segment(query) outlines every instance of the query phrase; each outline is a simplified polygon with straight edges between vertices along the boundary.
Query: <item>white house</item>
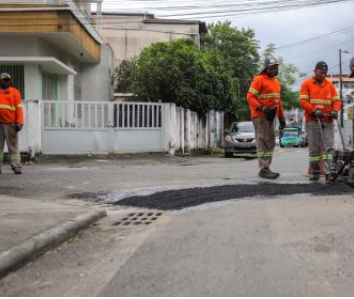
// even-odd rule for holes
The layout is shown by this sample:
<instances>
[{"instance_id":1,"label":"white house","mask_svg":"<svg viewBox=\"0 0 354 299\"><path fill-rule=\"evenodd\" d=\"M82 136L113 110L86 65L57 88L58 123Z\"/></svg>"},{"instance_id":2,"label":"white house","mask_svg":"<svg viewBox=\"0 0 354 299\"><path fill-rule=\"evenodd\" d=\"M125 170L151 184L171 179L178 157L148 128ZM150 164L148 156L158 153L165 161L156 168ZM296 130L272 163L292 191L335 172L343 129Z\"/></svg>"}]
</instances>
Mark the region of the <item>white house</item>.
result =
<instances>
[{"instance_id":1,"label":"white house","mask_svg":"<svg viewBox=\"0 0 354 299\"><path fill-rule=\"evenodd\" d=\"M211 111L206 117L206 122L195 113L176 106L172 103L157 103L113 102L114 53L120 60L136 54L144 47L155 41L181 37L190 37L199 45L199 34L202 26L199 22L183 21L168 21L129 16L140 20L131 22L133 27L118 27L119 22L113 21L114 30L106 31L106 24L101 21L100 0L0 0L0 71L12 74L14 84L22 93L25 104L25 125L20 134L20 150L34 156L41 153L48 154L72 154L126 152L173 152L215 146L220 138L222 113ZM111 40L108 34L121 32L128 40L120 35L114 35ZM91 9L96 6L96 11L93 15ZM140 23L141 28L135 28Z\"/></svg>"},{"instance_id":2,"label":"white house","mask_svg":"<svg viewBox=\"0 0 354 299\"><path fill-rule=\"evenodd\" d=\"M96 18L100 17L100 0L0 0L0 72L5 71L12 74L14 85L20 89L24 99L63 101L108 101L113 99L113 52L110 46L106 44L97 29L92 25L91 10L95 2L98 10Z\"/></svg>"}]
</instances>

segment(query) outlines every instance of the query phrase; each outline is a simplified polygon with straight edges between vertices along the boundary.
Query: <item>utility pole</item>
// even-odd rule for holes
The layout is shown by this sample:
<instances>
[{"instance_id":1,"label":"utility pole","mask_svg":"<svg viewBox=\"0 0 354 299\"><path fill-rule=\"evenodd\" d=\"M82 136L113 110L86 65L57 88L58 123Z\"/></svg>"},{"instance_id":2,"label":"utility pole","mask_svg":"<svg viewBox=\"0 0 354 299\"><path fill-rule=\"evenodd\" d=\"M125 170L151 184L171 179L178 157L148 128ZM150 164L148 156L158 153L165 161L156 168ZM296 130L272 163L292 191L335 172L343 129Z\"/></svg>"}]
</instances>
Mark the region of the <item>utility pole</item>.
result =
<instances>
[{"instance_id":1,"label":"utility pole","mask_svg":"<svg viewBox=\"0 0 354 299\"><path fill-rule=\"evenodd\" d=\"M340 93L341 107L341 113L340 118L341 126L343 129L344 125L344 107L343 94L343 90L342 73L342 51L343 50L339 49L339 73L340 79L339 77L340 88L339 95Z\"/></svg>"}]
</instances>

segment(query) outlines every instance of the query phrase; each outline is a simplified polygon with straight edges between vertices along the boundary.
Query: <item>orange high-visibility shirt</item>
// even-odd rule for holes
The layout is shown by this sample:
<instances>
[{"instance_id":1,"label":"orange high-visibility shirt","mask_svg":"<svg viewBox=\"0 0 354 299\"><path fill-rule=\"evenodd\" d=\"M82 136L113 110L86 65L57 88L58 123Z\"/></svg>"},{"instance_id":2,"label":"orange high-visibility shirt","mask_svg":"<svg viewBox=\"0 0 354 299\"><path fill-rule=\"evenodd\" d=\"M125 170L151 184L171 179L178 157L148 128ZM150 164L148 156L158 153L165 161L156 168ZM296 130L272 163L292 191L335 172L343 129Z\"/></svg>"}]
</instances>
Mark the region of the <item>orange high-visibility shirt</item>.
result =
<instances>
[{"instance_id":1,"label":"orange high-visibility shirt","mask_svg":"<svg viewBox=\"0 0 354 299\"><path fill-rule=\"evenodd\" d=\"M10 87L5 90L0 88L0 123L19 124L23 124L24 121L22 101L20 92L14 87Z\"/></svg>"},{"instance_id":2,"label":"orange high-visibility shirt","mask_svg":"<svg viewBox=\"0 0 354 299\"><path fill-rule=\"evenodd\" d=\"M281 89L279 81L276 77L272 78L269 77L264 73L254 77L247 95L247 100L250 106L252 118L256 118L265 117L265 114L261 111L257 110L260 106L271 107L277 107L277 116L284 117L284 113L282 108L281 99Z\"/></svg>"},{"instance_id":3,"label":"orange high-visibility shirt","mask_svg":"<svg viewBox=\"0 0 354 299\"><path fill-rule=\"evenodd\" d=\"M305 115L306 121L316 121L316 119L310 115L316 110L319 110L326 114L329 114L334 111L338 113L341 109L341 103L340 98L336 89L331 80L327 78L320 84L313 78L309 78L302 84L300 92L300 103L301 107L305 110ZM321 117L321 121L326 122L331 122L334 120L328 116Z\"/></svg>"}]
</instances>

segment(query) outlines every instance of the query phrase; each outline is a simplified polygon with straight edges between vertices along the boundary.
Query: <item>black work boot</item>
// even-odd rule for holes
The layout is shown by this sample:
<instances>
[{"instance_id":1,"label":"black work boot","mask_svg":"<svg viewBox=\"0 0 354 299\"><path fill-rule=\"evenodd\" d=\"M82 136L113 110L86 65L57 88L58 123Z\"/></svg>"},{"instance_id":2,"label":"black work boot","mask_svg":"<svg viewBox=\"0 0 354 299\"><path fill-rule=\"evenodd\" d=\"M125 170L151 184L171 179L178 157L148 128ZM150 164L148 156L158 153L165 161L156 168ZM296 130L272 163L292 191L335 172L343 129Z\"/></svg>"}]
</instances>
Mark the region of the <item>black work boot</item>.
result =
<instances>
[{"instance_id":1,"label":"black work boot","mask_svg":"<svg viewBox=\"0 0 354 299\"><path fill-rule=\"evenodd\" d=\"M278 178L280 175L279 173L275 173L273 172L269 169L262 169L259 173L259 175L261 178L274 180Z\"/></svg>"},{"instance_id":2,"label":"black work boot","mask_svg":"<svg viewBox=\"0 0 354 299\"><path fill-rule=\"evenodd\" d=\"M318 181L320 178L320 173L318 172L313 172L313 173L310 177L310 181Z\"/></svg>"},{"instance_id":3,"label":"black work boot","mask_svg":"<svg viewBox=\"0 0 354 299\"><path fill-rule=\"evenodd\" d=\"M13 170L14 174L22 174L22 170L18 168Z\"/></svg>"}]
</instances>

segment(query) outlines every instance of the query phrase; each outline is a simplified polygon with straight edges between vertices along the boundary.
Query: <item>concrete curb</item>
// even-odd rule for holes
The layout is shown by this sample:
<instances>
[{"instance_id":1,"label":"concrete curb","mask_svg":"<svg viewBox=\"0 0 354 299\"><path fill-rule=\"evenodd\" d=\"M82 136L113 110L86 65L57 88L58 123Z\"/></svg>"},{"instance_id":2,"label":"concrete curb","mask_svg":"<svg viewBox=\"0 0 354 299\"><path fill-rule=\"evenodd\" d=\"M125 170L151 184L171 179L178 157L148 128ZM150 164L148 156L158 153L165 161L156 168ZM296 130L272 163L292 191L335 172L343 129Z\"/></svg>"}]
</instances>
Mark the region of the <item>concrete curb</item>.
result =
<instances>
[{"instance_id":1,"label":"concrete curb","mask_svg":"<svg viewBox=\"0 0 354 299\"><path fill-rule=\"evenodd\" d=\"M37 235L13 247L6 251L0 253L0 279L15 270L44 253L51 248L63 242L76 234L81 230L87 227L91 224L106 216L107 214L105 210L95 210L88 213L81 215L74 219L68 220L55 227Z\"/></svg>"}]
</instances>

